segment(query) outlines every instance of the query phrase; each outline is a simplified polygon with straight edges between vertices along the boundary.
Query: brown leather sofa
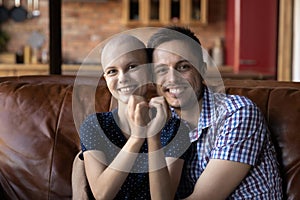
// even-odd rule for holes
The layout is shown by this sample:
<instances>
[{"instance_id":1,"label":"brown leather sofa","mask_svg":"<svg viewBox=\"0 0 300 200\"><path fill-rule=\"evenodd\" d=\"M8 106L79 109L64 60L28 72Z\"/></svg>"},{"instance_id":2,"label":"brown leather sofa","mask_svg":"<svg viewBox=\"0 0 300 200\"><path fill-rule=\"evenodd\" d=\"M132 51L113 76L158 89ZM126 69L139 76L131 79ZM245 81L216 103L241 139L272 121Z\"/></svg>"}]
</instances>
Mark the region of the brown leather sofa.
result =
<instances>
[{"instance_id":1,"label":"brown leather sofa","mask_svg":"<svg viewBox=\"0 0 300 200\"><path fill-rule=\"evenodd\" d=\"M93 111L108 111L111 105L111 97L102 78L96 89L96 96L89 95L95 78L83 78L76 84L77 92L73 91L74 76L24 76L22 77L0 77L0 199L55 199L72 199L71 176L73 159L80 149L79 138L76 128L85 115ZM285 192L285 199L300 199L300 83L294 83L270 81L242 80L226 80L225 84L227 93L245 95L254 101L264 113L276 145L282 173L284 180L283 188ZM90 104L89 109L82 106ZM95 99L96 105L92 105Z\"/></svg>"}]
</instances>

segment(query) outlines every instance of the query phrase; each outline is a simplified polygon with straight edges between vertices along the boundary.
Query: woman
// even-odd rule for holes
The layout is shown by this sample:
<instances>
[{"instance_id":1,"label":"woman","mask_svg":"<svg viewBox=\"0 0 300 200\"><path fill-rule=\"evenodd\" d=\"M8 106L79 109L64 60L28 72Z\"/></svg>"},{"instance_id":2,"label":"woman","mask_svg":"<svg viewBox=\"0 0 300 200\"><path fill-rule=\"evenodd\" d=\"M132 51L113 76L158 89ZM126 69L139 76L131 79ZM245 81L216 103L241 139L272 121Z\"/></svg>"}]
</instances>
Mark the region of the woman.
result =
<instances>
[{"instance_id":1,"label":"woman","mask_svg":"<svg viewBox=\"0 0 300 200\"><path fill-rule=\"evenodd\" d=\"M147 88L151 80L151 69L148 63L147 52L144 43L134 37L129 35L122 34L112 38L104 47L101 56L101 61L107 85L113 97L117 99L118 103L118 108L110 112L98 113L88 116L81 126L80 133L86 173L89 184L95 199L173 199L181 196L180 192L176 192L180 181L182 169L187 152L181 155L190 145L187 130L184 126L180 126L180 120L174 111L168 118L167 106L163 97L153 97L149 102L146 100ZM171 141L176 138L177 145L182 148L175 148ZM175 138L176 132L180 133Z\"/></svg>"}]
</instances>

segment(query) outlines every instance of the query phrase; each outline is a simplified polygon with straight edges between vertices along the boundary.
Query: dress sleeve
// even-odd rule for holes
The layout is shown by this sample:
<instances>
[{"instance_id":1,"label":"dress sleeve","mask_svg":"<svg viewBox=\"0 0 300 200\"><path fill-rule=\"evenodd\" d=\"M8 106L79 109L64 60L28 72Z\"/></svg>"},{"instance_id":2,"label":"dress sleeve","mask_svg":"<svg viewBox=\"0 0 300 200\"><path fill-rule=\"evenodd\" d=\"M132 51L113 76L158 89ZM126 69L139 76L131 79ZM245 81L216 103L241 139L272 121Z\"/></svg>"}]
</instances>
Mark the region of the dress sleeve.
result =
<instances>
[{"instance_id":1,"label":"dress sleeve","mask_svg":"<svg viewBox=\"0 0 300 200\"><path fill-rule=\"evenodd\" d=\"M216 135L215 146L212 150L211 154L211 158L218 159L228 160L233 161L244 163L251 165L255 165L264 144L266 137L267 130L264 119L261 113L257 107L253 104L247 105L238 109L225 117L222 127L218 127L219 131L215 131L220 135Z\"/></svg>"},{"instance_id":2,"label":"dress sleeve","mask_svg":"<svg viewBox=\"0 0 300 200\"><path fill-rule=\"evenodd\" d=\"M164 148L165 152L165 156L168 157L179 158L185 160L190 155L190 151L189 148L191 144L189 136L189 128L179 119L178 119L175 127L173 128L167 129L171 134L172 136L169 140L167 144Z\"/></svg>"},{"instance_id":3,"label":"dress sleeve","mask_svg":"<svg viewBox=\"0 0 300 200\"><path fill-rule=\"evenodd\" d=\"M82 152L89 150L101 150L102 152L103 145L103 136L104 134L102 129L98 121L97 116L96 114L92 114L87 117L81 125L80 128L80 138L82 150Z\"/></svg>"}]
</instances>

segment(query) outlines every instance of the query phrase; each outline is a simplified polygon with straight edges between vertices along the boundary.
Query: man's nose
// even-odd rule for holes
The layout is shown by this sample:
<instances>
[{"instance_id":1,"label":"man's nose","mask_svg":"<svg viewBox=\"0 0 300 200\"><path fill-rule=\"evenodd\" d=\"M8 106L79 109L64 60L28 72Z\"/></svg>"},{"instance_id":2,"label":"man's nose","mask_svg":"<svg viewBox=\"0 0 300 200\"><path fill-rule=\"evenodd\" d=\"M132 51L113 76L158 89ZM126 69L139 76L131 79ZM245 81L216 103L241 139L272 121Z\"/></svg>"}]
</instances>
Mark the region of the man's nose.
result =
<instances>
[{"instance_id":1,"label":"man's nose","mask_svg":"<svg viewBox=\"0 0 300 200\"><path fill-rule=\"evenodd\" d=\"M179 79L179 72L175 69L172 67L168 70L168 75L167 73L168 77L168 80L172 82L174 82Z\"/></svg>"}]
</instances>

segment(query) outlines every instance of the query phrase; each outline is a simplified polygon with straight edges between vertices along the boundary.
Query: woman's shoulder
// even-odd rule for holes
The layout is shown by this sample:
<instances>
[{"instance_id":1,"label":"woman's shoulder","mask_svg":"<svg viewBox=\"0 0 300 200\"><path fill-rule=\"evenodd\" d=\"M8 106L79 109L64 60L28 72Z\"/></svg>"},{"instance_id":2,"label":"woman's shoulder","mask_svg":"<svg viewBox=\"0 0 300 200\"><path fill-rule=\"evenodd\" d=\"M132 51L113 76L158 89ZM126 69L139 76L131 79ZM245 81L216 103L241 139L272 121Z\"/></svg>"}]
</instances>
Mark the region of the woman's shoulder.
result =
<instances>
[{"instance_id":1,"label":"woman's shoulder","mask_svg":"<svg viewBox=\"0 0 300 200\"><path fill-rule=\"evenodd\" d=\"M93 122L98 121L105 120L109 119L113 117L112 112L97 112L95 113L94 113L87 115L84 121L87 122Z\"/></svg>"},{"instance_id":2,"label":"woman's shoulder","mask_svg":"<svg viewBox=\"0 0 300 200\"><path fill-rule=\"evenodd\" d=\"M103 125L107 124L111 124L113 120L113 116L111 112L96 112L98 113L94 113L87 115L83 121L80 126L80 132L86 132L83 130L88 130L103 129Z\"/></svg>"}]
</instances>

